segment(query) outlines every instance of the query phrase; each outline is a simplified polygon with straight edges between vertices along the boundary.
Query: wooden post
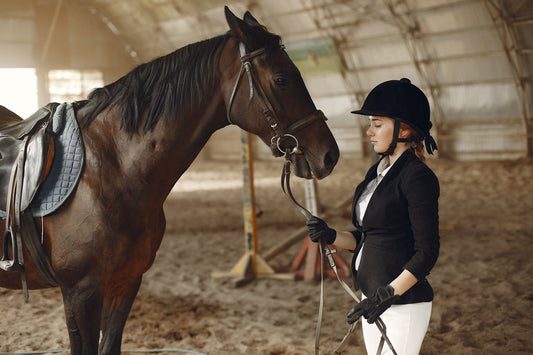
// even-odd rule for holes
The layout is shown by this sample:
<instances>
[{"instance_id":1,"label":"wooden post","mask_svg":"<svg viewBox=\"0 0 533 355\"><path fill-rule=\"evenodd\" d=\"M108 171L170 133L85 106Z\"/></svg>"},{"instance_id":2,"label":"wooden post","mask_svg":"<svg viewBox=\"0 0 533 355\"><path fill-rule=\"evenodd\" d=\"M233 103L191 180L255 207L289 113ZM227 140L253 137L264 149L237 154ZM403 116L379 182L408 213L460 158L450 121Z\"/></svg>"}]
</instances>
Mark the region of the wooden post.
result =
<instances>
[{"instance_id":1,"label":"wooden post","mask_svg":"<svg viewBox=\"0 0 533 355\"><path fill-rule=\"evenodd\" d=\"M319 259L319 243L307 243L307 253L304 272L304 280L314 280L317 276L317 262ZM314 216L318 216L318 204L316 190L316 179L305 179L305 201L306 207Z\"/></svg>"},{"instance_id":2,"label":"wooden post","mask_svg":"<svg viewBox=\"0 0 533 355\"><path fill-rule=\"evenodd\" d=\"M296 277L303 277L304 280L315 280L317 277L317 272L320 271L319 252L319 245L310 241L309 238L305 238L304 243L293 263L291 267L291 271L295 272ZM307 179L305 182L305 206L313 215L318 216L318 200L316 190L316 179ZM298 270L302 264L303 262L303 271Z\"/></svg>"},{"instance_id":3,"label":"wooden post","mask_svg":"<svg viewBox=\"0 0 533 355\"><path fill-rule=\"evenodd\" d=\"M295 277L290 274L276 274L268 264L258 253L257 222L256 218L253 164L252 135L242 130L241 138L242 146L243 191L243 206L244 228L244 243L245 253L235 265L230 272L222 273L213 273L212 277L216 278L223 277L234 277L236 286L239 286L250 281L255 278L271 277L285 279L292 279Z\"/></svg>"},{"instance_id":4,"label":"wooden post","mask_svg":"<svg viewBox=\"0 0 533 355\"><path fill-rule=\"evenodd\" d=\"M295 272L296 277L303 277L304 280L315 280L319 278L321 265L319 251L319 243L314 243L308 238L306 238L303 245L293 263L291 266L291 271ZM318 216L319 212L318 204L317 183L315 179L309 179L305 181L305 201L306 207L313 215ZM344 276L350 276L350 270L348 266L340 256L334 252L333 257L338 267L339 275ZM336 277L334 272L325 267L326 274L332 277ZM303 262L305 256L304 272L298 270Z\"/></svg>"}]
</instances>

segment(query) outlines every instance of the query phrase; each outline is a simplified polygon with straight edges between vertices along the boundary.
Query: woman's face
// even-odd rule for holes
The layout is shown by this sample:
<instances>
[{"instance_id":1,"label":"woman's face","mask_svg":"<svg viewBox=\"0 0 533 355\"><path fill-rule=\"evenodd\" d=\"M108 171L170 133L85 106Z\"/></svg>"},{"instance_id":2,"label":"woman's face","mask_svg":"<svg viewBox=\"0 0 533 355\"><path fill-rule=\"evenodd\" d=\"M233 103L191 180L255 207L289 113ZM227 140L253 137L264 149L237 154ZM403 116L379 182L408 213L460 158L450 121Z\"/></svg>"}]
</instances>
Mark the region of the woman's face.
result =
<instances>
[{"instance_id":1,"label":"woman's face","mask_svg":"<svg viewBox=\"0 0 533 355\"><path fill-rule=\"evenodd\" d=\"M394 120L387 117L369 116L369 121L370 125L366 133L368 137L370 137L371 144L372 144L376 153L382 153L386 152L392 142L392 138L394 130Z\"/></svg>"}]
</instances>

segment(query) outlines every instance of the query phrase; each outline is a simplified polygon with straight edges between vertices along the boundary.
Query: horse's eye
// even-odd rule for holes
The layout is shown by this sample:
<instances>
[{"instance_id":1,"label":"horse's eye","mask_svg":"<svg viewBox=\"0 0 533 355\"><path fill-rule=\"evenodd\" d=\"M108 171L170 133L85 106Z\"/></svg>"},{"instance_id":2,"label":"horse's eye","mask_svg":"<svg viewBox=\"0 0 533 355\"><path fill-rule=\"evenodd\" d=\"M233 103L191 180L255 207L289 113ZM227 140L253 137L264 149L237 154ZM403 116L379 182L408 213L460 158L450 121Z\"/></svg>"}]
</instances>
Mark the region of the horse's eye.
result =
<instances>
[{"instance_id":1,"label":"horse's eye","mask_svg":"<svg viewBox=\"0 0 533 355\"><path fill-rule=\"evenodd\" d=\"M287 86L287 79L283 77L276 77L273 79L276 86L284 87Z\"/></svg>"}]
</instances>

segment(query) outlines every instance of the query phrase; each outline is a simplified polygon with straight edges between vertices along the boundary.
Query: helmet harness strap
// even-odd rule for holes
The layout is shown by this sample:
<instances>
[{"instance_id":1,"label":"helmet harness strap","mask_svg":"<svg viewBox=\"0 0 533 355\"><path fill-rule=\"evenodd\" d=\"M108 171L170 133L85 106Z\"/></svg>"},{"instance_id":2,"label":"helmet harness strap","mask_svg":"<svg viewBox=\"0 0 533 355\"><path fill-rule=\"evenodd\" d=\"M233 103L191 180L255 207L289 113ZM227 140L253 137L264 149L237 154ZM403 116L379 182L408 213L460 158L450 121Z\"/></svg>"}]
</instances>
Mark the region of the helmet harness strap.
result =
<instances>
[{"instance_id":1,"label":"helmet harness strap","mask_svg":"<svg viewBox=\"0 0 533 355\"><path fill-rule=\"evenodd\" d=\"M384 153L380 153L380 155L392 155L394 152L396 148L398 142L410 142L414 143L418 140L415 138L400 138L399 135L401 125L401 121L398 119L394 119L394 125L393 136L392 141L388 149Z\"/></svg>"}]
</instances>

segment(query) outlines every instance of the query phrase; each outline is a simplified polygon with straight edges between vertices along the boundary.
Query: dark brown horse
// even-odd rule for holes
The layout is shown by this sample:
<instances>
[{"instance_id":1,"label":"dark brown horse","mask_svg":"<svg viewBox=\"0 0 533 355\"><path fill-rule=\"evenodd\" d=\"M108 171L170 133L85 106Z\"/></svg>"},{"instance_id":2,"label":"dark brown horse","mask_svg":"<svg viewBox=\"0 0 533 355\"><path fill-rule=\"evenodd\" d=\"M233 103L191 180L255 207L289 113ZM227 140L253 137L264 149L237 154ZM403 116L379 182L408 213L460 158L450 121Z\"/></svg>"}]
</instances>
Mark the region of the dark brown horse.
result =
<instances>
[{"instance_id":1,"label":"dark brown horse","mask_svg":"<svg viewBox=\"0 0 533 355\"><path fill-rule=\"evenodd\" d=\"M280 155L279 151L298 145L298 153L293 155L297 176L324 178L331 172L339 156L338 147L320 112L316 108L297 69L280 44L280 38L268 32L247 12L242 21L225 8L226 18L231 31L223 35L184 47L170 54L138 67L112 84L93 91L87 101L77 103L77 112L86 151L86 161L81 179L75 191L59 210L44 218L44 246L49 256L62 292L72 354L120 354L123 328L141 283L142 275L151 267L165 231L164 201L178 179L186 170L213 133L231 123L258 136L272 148L274 154ZM30 289L42 288L46 285L32 261L26 256L27 283ZM0 287L21 288L20 273L0 271Z\"/></svg>"}]
</instances>

